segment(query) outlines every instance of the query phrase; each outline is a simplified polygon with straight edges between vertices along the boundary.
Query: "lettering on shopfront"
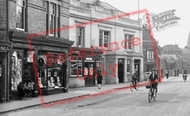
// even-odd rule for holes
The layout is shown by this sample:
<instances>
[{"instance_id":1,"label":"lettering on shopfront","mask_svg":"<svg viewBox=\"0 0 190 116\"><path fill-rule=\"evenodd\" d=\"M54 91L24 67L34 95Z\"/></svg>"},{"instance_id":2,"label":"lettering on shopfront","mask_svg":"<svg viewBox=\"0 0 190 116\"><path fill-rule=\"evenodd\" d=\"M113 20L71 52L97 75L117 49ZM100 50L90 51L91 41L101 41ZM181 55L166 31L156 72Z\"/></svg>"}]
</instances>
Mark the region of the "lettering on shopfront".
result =
<instances>
[{"instance_id":1,"label":"lettering on shopfront","mask_svg":"<svg viewBox=\"0 0 190 116\"><path fill-rule=\"evenodd\" d=\"M1 46L0 45L0 50L5 51L9 51L11 49L9 47Z\"/></svg>"}]
</instances>

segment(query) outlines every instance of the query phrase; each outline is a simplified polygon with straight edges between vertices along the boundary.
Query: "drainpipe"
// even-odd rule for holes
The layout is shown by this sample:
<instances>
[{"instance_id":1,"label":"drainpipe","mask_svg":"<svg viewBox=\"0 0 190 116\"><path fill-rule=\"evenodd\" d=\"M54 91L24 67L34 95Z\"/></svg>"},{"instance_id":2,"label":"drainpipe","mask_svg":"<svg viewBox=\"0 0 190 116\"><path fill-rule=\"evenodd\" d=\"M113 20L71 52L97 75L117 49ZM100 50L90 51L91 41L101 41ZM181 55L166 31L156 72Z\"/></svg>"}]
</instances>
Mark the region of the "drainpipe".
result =
<instances>
[{"instance_id":1,"label":"drainpipe","mask_svg":"<svg viewBox=\"0 0 190 116\"><path fill-rule=\"evenodd\" d=\"M10 76L10 65L11 67L10 60L10 51L7 52L7 58L6 56L7 60L6 58L7 62L7 64L6 71L7 69L6 80L6 85L5 83L6 89L5 87L6 93L6 101L9 101L9 90L10 86L9 88ZM9 0L6 0L6 41L10 42L9 41Z\"/></svg>"}]
</instances>

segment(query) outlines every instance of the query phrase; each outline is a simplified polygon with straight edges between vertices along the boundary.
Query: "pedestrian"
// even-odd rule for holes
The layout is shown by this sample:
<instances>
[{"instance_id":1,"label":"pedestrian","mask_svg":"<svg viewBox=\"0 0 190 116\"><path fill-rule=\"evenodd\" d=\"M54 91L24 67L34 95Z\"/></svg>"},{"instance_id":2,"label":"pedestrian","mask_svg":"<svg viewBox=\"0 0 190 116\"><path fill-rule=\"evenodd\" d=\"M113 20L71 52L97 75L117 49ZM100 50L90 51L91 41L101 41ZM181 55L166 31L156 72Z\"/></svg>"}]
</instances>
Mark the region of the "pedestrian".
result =
<instances>
[{"instance_id":1,"label":"pedestrian","mask_svg":"<svg viewBox=\"0 0 190 116\"><path fill-rule=\"evenodd\" d=\"M134 87L137 91L137 87L136 89L138 79L137 75L137 71L135 69L133 73L132 72L132 76L131 79L132 77L132 82L134 86Z\"/></svg>"},{"instance_id":2,"label":"pedestrian","mask_svg":"<svg viewBox=\"0 0 190 116\"><path fill-rule=\"evenodd\" d=\"M101 71L98 70L97 73L97 79L98 89L101 89L102 80L103 80L102 76Z\"/></svg>"},{"instance_id":3,"label":"pedestrian","mask_svg":"<svg viewBox=\"0 0 190 116\"><path fill-rule=\"evenodd\" d=\"M167 80L169 77L169 71L167 69L166 74Z\"/></svg>"}]
</instances>

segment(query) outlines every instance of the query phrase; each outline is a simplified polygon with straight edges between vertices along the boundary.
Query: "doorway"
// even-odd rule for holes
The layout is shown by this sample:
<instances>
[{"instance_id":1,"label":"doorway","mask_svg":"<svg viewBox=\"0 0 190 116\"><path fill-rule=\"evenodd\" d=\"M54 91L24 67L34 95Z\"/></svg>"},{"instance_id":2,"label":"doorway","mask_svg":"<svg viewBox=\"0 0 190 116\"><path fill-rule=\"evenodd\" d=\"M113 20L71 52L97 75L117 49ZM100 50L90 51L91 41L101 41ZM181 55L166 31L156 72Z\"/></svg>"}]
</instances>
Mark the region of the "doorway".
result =
<instances>
[{"instance_id":1,"label":"doorway","mask_svg":"<svg viewBox=\"0 0 190 116\"><path fill-rule=\"evenodd\" d=\"M140 75L140 59L135 59L134 62L134 68L135 68L137 72L137 76L139 79Z\"/></svg>"},{"instance_id":2,"label":"doorway","mask_svg":"<svg viewBox=\"0 0 190 116\"><path fill-rule=\"evenodd\" d=\"M5 73L6 71L7 66L6 68L7 64L6 59L6 53L4 52L0 52L0 102L2 102L6 101L7 97L7 93L8 89L7 84L6 82L8 78L7 77L7 73Z\"/></svg>"},{"instance_id":3,"label":"doorway","mask_svg":"<svg viewBox=\"0 0 190 116\"><path fill-rule=\"evenodd\" d=\"M123 83L124 81L124 59L120 59L122 58L118 59L118 73L119 83Z\"/></svg>"},{"instance_id":4,"label":"doorway","mask_svg":"<svg viewBox=\"0 0 190 116\"><path fill-rule=\"evenodd\" d=\"M94 66L94 62L84 62L84 71L85 85L87 87L91 86L95 86L95 82L94 71L93 72Z\"/></svg>"}]
</instances>

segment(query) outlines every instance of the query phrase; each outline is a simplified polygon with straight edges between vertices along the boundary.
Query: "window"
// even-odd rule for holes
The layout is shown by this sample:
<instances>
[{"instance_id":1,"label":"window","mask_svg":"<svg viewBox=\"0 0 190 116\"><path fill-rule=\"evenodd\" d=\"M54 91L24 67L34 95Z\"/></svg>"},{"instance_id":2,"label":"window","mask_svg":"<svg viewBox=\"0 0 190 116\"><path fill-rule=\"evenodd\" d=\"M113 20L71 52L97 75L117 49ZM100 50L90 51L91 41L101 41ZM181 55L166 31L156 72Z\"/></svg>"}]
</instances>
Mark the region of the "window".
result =
<instances>
[{"instance_id":1,"label":"window","mask_svg":"<svg viewBox=\"0 0 190 116\"><path fill-rule=\"evenodd\" d=\"M110 33L111 32L107 31L100 30L99 35L99 45L100 47L104 47L109 48L110 34Z\"/></svg>"},{"instance_id":2,"label":"window","mask_svg":"<svg viewBox=\"0 0 190 116\"><path fill-rule=\"evenodd\" d=\"M85 42L84 37L84 27L78 27L77 30L77 40L76 41L78 45L78 47L85 47L84 42Z\"/></svg>"},{"instance_id":3,"label":"window","mask_svg":"<svg viewBox=\"0 0 190 116\"><path fill-rule=\"evenodd\" d=\"M70 76L82 76L82 71L83 73L82 68L82 58L77 56L71 56L72 58L70 59L72 59L70 63Z\"/></svg>"},{"instance_id":4,"label":"window","mask_svg":"<svg viewBox=\"0 0 190 116\"><path fill-rule=\"evenodd\" d=\"M126 39L125 44L125 49L132 49L132 40L134 36L134 35L125 34L125 41Z\"/></svg>"},{"instance_id":5,"label":"window","mask_svg":"<svg viewBox=\"0 0 190 116\"><path fill-rule=\"evenodd\" d=\"M26 0L16 0L16 28L21 30L25 30L26 15Z\"/></svg>"},{"instance_id":6,"label":"window","mask_svg":"<svg viewBox=\"0 0 190 116\"><path fill-rule=\"evenodd\" d=\"M154 52L152 50L148 50L147 53L147 59L154 59Z\"/></svg>"},{"instance_id":7,"label":"window","mask_svg":"<svg viewBox=\"0 0 190 116\"><path fill-rule=\"evenodd\" d=\"M46 2L47 6L47 18L46 16L47 20L47 26L46 24L47 28L47 35L54 36L56 36L60 37L60 31L56 30L60 28L60 5L55 4L51 2L46 1L48 2Z\"/></svg>"}]
</instances>

